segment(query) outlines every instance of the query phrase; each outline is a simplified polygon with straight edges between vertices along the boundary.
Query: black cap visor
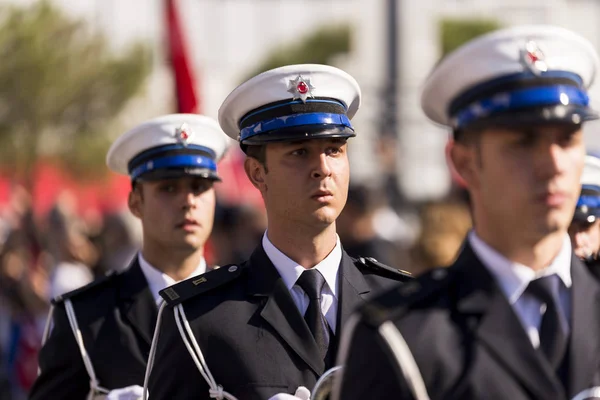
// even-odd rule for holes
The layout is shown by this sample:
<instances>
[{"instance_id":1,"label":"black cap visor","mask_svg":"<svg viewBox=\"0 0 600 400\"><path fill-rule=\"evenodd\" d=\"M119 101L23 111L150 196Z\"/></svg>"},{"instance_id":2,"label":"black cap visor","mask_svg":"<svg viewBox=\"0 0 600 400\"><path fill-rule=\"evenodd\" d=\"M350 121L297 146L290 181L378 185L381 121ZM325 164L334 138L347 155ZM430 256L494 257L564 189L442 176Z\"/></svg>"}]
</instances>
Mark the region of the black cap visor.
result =
<instances>
[{"instance_id":1,"label":"black cap visor","mask_svg":"<svg viewBox=\"0 0 600 400\"><path fill-rule=\"evenodd\" d=\"M300 126L271 131L256 135L246 139L241 144L243 150L245 145L258 145L276 142L287 142L314 139L341 138L347 138L356 136L354 130L345 126L337 125L308 125L304 126Z\"/></svg>"},{"instance_id":2,"label":"black cap visor","mask_svg":"<svg viewBox=\"0 0 600 400\"><path fill-rule=\"evenodd\" d=\"M152 181L174 179L186 177L197 177L207 179L214 181L221 181L221 180L215 171L207 168L198 168L190 167L188 168L172 168L156 169L145 173L139 176L135 181Z\"/></svg>"},{"instance_id":3,"label":"black cap visor","mask_svg":"<svg viewBox=\"0 0 600 400\"><path fill-rule=\"evenodd\" d=\"M592 109L586 106L576 105L554 105L534 108L528 108L521 110L513 110L488 116L478 119L463 127L459 130L472 129L478 130L493 127L499 127L512 128L533 125L539 125L556 123L565 124L579 125L584 122L599 119L598 113Z\"/></svg>"}]
</instances>

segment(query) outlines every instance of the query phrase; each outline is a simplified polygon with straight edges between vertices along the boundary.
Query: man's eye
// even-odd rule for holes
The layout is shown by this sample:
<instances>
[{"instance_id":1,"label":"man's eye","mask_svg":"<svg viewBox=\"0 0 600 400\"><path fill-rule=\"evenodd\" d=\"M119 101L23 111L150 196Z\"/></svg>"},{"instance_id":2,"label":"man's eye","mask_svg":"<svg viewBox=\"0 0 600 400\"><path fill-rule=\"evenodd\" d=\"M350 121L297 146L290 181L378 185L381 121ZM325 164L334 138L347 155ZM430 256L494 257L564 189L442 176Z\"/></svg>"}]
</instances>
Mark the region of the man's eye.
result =
<instances>
[{"instance_id":1,"label":"man's eye","mask_svg":"<svg viewBox=\"0 0 600 400\"><path fill-rule=\"evenodd\" d=\"M176 192L175 191L175 186L173 185L163 185L165 186L161 186L160 190L163 192L170 193Z\"/></svg>"},{"instance_id":2,"label":"man's eye","mask_svg":"<svg viewBox=\"0 0 600 400\"><path fill-rule=\"evenodd\" d=\"M342 151L342 149L338 147L332 147L328 149L327 152L328 155L337 155L341 153Z\"/></svg>"},{"instance_id":3,"label":"man's eye","mask_svg":"<svg viewBox=\"0 0 600 400\"><path fill-rule=\"evenodd\" d=\"M307 154L307 153L306 149L302 149L297 149L291 152L292 155L300 156L303 155Z\"/></svg>"},{"instance_id":4,"label":"man's eye","mask_svg":"<svg viewBox=\"0 0 600 400\"><path fill-rule=\"evenodd\" d=\"M202 193L208 190L213 186L213 182L208 180L204 180L206 181L202 181L196 182L194 183L191 188L194 193Z\"/></svg>"},{"instance_id":5,"label":"man's eye","mask_svg":"<svg viewBox=\"0 0 600 400\"><path fill-rule=\"evenodd\" d=\"M534 135L524 135L518 139L516 143L521 147L530 147L534 145L536 141Z\"/></svg>"},{"instance_id":6,"label":"man's eye","mask_svg":"<svg viewBox=\"0 0 600 400\"><path fill-rule=\"evenodd\" d=\"M565 147L570 145L575 144L578 142L578 136L577 136L574 131L573 133L567 133L562 135L559 139L560 145Z\"/></svg>"}]
</instances>

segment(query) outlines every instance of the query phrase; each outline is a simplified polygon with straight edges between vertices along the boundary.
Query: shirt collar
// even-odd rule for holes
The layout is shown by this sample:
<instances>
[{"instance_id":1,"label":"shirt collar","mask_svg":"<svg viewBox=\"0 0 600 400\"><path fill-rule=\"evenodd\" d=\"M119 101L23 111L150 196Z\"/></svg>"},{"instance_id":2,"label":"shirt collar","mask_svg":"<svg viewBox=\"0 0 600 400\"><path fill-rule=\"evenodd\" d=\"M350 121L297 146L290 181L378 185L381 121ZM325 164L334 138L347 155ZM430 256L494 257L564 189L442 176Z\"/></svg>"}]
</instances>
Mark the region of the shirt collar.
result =
<instances>
[{"instance_id":1,"label":"shirt collar","mask_svg":"<svg viewBox=\"0 0 600 400\"><path fill-rule=\"evenodd\" d=\"M291 259L274 246L270 241L266 231L263 236L262 243L265 252L279 273L288 290L292 289L300 275L304 272L305 268L300 265ZM338 271L342 256L342 247L338 236L333 250L319 263L315 267L324 277L327 285L335 298L338 298L337 293L337 287Z\"/></svg>"},{"instance_id":2,"label":"shirt collar","mask_svg":"<svg viewBox=\"0 0 600 400\"><path fill-rule=\"evenodd\" d=\"M540 271L536 271L522 264L510 261L486 243L477 235L475 231L471 231L468 236L469 243L477 255L485 266L493 275L511 304L515 304L532 280L545 276L555 274L559 276L566 288L570 288L572 284L571 271L571 244L568 235L565 235L562 246L558 254L548 267Z\"/></svg>"},{"instance_id":3,"label":"shirt collar","mask_svg":"<svg viewBox=\"0 0 600 400\"><path fill-rule=\"evenodd\" d=\"M156 303L159 304L162 299L158 292L178 282L161 271L157 269L145 260L140 251L138 254L138 260L143 273L147 281L153 297ZM202 274L206 272L206 260L202 257L198 266L186 279Z\"/></svg>"}]
</instances>

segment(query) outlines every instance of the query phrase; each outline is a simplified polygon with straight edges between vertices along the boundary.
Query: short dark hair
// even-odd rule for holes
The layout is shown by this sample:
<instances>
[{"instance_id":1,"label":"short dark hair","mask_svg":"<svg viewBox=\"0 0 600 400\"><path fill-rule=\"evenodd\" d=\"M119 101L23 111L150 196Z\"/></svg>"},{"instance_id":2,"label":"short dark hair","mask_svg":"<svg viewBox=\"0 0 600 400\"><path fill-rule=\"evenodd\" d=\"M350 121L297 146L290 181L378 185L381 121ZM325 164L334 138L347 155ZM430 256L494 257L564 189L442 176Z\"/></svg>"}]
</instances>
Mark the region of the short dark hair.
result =
<instances>
[{"instance_id":1,"label":"short dark hair","mask_svg":"<svg viewBox=\"0 0 600 400\"><path fill-rule=\"evenodd\" d=\"M266 153L266 145L262 144L260 145L248 145L245 152L247 156L256 159L265 169L267 172Z\"/></svg>"}]
</instances>

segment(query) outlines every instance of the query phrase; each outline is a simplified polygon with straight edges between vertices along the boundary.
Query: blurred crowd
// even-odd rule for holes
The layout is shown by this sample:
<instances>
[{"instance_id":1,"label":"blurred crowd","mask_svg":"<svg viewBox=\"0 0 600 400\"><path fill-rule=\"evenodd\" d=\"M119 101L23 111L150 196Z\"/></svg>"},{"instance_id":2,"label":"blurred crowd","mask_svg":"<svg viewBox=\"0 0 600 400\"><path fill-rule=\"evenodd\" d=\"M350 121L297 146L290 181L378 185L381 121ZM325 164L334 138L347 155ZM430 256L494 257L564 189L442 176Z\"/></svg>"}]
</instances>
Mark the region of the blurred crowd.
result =
<instances>
[{"instance_id":1,"label":"blurred crowd","mask_svg":"<svg viewBox=\"0 0 600 400\"><path fill-rule=\"evenodd\" d=\"M137 221L128 210L104 215L94 214L78 215L76 197L65 191L46 215L38 216L33 213L31 196L25 188L18 186L11 190L10 200L0 213L0 400L21 400L37 375L37 357L51 299L88 283L110 270L125 269L141 244L141 230ZM398 207L390 203L385 191L365 186L351 186L347 204L337 223L339 236L346 251L353 256L369 256L394 267L418 273L434 266L447 265L452 262L471 223L467 203L461 200L450 200L425 204L415 208ZM206 247L206 257L209 265L222 265L239 262L247 258L263 235L266 225L266 214L260 206L244 204L230 205L218 203L212 236Z\"/></svg>"}]
</instances>

